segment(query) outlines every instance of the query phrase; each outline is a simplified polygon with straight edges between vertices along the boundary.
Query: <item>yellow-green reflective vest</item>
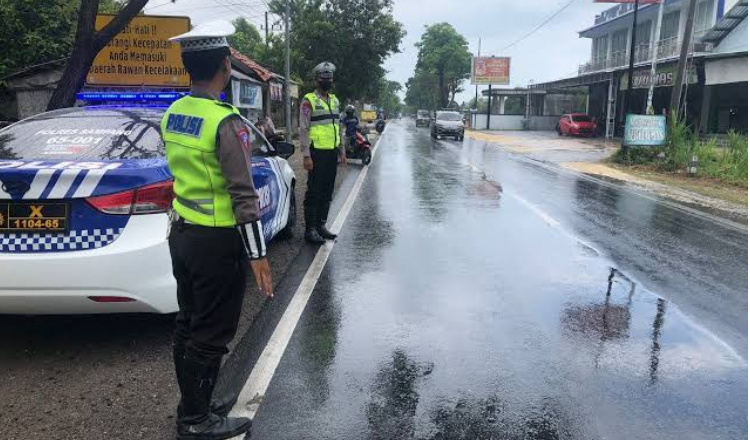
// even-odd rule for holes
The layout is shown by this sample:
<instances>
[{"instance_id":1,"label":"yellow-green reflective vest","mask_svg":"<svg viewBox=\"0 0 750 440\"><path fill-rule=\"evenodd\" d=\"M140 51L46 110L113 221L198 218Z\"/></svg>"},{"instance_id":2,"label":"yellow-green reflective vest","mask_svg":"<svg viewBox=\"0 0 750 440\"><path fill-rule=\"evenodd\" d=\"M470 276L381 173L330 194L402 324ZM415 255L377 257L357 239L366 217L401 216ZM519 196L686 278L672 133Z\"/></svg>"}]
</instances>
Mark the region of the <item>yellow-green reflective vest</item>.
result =
<instances>
[{"instance_id":1,"label":"yellow-green reflective vest","mask_svg":"<svg viewBox=\"0 0 750 440\"><path fill-rule=\"evenodd\" d=\"M312 108L311 121L311 125L309 133L310 139L315 149L324 149L329 150L338 147L340 143L339 112L339 102L335 95L328 94L330 107L324 99L319 98L315 92L311 92L304 96L311 104Z\"/></svg>"},{"instance_id":2,"label":"yellow-green reflective vest","mask_svg":"<svg viewBox=\"0 0 750 440\"><path fill-rule=\"evenodd\" d=\"M161 130L165 145L167 162L174 179L174 196L173 207L186 221L203 226L216 227L230 227L236 224L233 211L231 198L227 190L227 182L221 171L217 151L218 130L222 121L233 114L239 114L238 110L229 104L213 100L188 96L175 101L168 109L161 122Z\"/></svg>"}]
</instances>

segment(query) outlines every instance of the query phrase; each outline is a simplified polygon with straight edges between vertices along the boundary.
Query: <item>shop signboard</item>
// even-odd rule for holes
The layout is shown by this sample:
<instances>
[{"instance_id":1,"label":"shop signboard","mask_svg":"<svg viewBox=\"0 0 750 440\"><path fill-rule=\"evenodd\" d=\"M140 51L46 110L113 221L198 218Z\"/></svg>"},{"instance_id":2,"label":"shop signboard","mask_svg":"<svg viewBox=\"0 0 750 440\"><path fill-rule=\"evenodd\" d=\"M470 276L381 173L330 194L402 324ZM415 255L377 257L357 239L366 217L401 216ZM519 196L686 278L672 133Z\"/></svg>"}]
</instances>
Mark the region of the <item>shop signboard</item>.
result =
<instances>
[{"instance_id":1,"label":"shop signboard","mask_svg":"<svg viewBox=\"0 0 750 440\"><path fill-rule=\"evenodd\" d=\"M510 85L510 57L472 57L471 82L472 85Z\"/></svg>"},{"instance_id":2,"label":"shop signboard","mask_svg":"<svg viewBox=\"0 0 750 440\"><path fill-rule=\"evenodd\" d=\"M190 78L182 63L179 43L167 41L172 37L190 31L190 21L189 17L157 16L142 15L134 18L98 53L86 78L86 84L90 86L143 86L174 87L190 87ZM100 14L96 16L95 28L101 31L115 16L111 14Z\"/></svg>"},{"instance_id":3,"label":"shop signboard","mask_svg":"<svg viewBox=\"0 0 750 440\"><path fill-rule=\"evenodd\" d=\"M232 103L235 107L253 109L263 109L261 87L248 81L232 79Z\"/></svg>"},{"instance_id":4,"label":"shop signboard","mask_svg":"<svg viewBox=\"0 0 750 440\"><path fill-rule=\"evenodd\" d=\"M642 69L634 71L633 80L633 89L649 89L652 79L654 80L654 87L673 87L676 74L676 66L661 66L657 68L656 74L652 77L650 69ZM686 74L686 79L690 85L697 83L697 75L694 68L688 68ZM628 73L626 72L622 74L620 84L620 90L627 90Z\"/></svg>"},{"instance_id":5,"label":"shop signboard","mask_svg":"<svg viewBox=\"0 0 750 440\"><path fill-rule=\"evenodd\" d=\"M635 6L635 0L595 0L594 3L620 3L619 5L608 9L595 16L595 25L599 25L616 19L633 11ZM639 10L646 5L659 3L659 0L639 0Z\"/></svg>"},{"instance_id":6,"label":"shop signboard","mask_svg":"<svg viewBox=\"0 0 750 440\"><path fill-rule=\"evenodd\" d=\"M666 137L667 131L666 116L662 115L643 115L629 114L626 116L625 133L623 143L624 146L632 147L655 146L662 146L666 144Z\"/></svg>"}]
</instances>

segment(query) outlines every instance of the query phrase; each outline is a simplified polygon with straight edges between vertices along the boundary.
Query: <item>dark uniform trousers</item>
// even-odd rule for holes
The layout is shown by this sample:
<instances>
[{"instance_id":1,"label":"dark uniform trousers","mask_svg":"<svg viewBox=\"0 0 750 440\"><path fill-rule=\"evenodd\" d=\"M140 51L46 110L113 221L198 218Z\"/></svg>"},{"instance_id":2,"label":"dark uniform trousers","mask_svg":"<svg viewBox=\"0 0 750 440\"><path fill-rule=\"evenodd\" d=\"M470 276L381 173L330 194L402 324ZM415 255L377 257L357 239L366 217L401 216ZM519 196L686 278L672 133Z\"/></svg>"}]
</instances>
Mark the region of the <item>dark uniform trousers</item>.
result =
<instances>
[{"instance_id":1,"label":"dark uniform trousers","mask_svg":"<svg viewBox=\"0 0 750 440\"><path fill-rule=\"evenodd\" d=\"M308 228L318 226L324 224L327 220L335 184L338 162L339 153L337 149L323 150L325 149L316 149L311 144L310 152L313 163L313 169L308 174L307 189L304 202L305 214L305 221Z\"/></svg>"},{"instance_id":2,"label":"dark uniform trousers","mask_svg":"<svg viewBox=\"0 0 750 440\"><path fill-rule=\"evenodd\" d=\"M207 366L218 366L222 358L228 351L227 345L234 337L238 326L246 283L248 259L237 228L214 228L189 224L179 221L173 223L169 238L169 244L174 276L177 281L177 297L179 306L174 339L175 353L183 353L186 358Z\"/></svg>"}]
</instances>

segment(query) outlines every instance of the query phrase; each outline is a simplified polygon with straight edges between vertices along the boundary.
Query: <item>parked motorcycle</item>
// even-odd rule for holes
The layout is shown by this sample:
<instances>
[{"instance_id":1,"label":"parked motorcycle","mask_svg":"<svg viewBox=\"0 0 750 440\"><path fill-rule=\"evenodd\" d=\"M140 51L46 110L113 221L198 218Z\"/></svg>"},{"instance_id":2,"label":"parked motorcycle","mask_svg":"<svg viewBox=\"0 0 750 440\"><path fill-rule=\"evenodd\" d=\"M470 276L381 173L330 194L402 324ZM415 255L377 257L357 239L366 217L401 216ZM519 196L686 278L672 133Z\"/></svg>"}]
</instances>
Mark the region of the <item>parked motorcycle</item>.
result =
<instances>
[{"instance_id":1,"label":"parked motorcycle","mask_svg":"<svg viewBox=\"0 0 750 440\"><path fill-rule=\"evenodd\" d=\"M354 142L349 141L346 150L346 155L347 159L356 159L361 160L363 165L368 165L371 160L371 144L365 132L361 127L358 127L353 138Z\"/></svg>"}]
</instances>

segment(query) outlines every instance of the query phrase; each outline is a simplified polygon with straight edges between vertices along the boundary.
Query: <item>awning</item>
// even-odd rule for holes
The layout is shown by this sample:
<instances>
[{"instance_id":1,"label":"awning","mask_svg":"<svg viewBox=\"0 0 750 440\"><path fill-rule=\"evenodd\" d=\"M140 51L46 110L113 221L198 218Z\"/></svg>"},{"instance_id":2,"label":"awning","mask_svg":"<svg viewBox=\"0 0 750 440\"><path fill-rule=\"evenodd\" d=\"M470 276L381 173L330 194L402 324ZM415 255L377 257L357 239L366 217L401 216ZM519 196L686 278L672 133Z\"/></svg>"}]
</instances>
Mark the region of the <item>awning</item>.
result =
<instances>
[{"instance_id":1,"label":"awning","mask_svg":"<svg viewBox=\"0 0 750 440\"><path fill-rule=\"evenodd\" d=\"M744 82L748 82L748 59L746 55L745 57L727 58L712 60L706 60L705 65L705 81L706 85L713 85L733 83Z\"/></svg>"},{"instance_id":2,"label":"awning","mask_svg":"<svg viewBox=\"0 0 750 440\"><path fill-rule=\"evenodd\" d=\"M232 69L231 73L231 77L236 79L241 80L247 81L258 85L263 85L263 83L249 76L242 73L235 69Z\"/></svg>"}]
</instances>

